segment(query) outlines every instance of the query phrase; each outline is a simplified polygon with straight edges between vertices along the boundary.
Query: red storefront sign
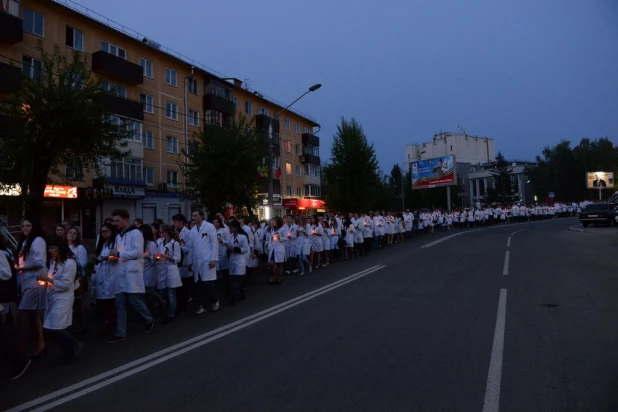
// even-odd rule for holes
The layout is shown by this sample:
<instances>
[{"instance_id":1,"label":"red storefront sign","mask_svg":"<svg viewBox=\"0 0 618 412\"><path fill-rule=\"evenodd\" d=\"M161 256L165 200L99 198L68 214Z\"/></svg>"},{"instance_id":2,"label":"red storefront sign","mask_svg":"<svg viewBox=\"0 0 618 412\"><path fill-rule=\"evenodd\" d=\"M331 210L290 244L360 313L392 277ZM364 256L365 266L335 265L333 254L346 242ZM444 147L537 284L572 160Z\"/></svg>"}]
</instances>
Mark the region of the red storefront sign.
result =
<instances>
[{"instance_id":1,"label":"red storefront sign","mask_svg":"<svg viewBox=\"0 0 618 412\"><path fill-rule=\"evenodd\" d=\"M44 197L53 198L72 199L76 199L78 196L78 191L77 187L65 186L46 185L44 193Z\"/></svg>"},{"instance_id":2,"label":"red storefront sign","mask_svg":"<svg viewBox=\"0 0 618 412\"><path fill-rule=\"evenodd\" d=\"M325 209L326 206L324 201L319 199L292 198L293 199L283 199L283 207L287 209L291 209L296 208L301 210L306 209Z\"/></svg>"}]
</instances>

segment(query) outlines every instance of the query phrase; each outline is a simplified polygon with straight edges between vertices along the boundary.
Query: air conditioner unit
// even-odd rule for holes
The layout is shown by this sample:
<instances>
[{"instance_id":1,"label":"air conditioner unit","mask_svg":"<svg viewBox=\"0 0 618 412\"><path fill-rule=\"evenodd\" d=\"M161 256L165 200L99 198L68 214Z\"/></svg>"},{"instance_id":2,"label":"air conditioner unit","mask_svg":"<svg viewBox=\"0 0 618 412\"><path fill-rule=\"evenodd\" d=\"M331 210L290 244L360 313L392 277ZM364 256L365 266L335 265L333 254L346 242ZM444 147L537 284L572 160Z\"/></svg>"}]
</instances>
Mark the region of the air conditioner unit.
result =
<instances>
[{"instance_id":1,"label":"air conditioner unit","mask_svg":"<svg viewBox=\"0 0 618 412\"><path fill-rule=\"evenodd\" d=\"M167 183L162 183L164 182L160 183L159 184L158 186L159 190L163 190L163 191L167 190L168 186Z\"/></svg>"}]
</instances>

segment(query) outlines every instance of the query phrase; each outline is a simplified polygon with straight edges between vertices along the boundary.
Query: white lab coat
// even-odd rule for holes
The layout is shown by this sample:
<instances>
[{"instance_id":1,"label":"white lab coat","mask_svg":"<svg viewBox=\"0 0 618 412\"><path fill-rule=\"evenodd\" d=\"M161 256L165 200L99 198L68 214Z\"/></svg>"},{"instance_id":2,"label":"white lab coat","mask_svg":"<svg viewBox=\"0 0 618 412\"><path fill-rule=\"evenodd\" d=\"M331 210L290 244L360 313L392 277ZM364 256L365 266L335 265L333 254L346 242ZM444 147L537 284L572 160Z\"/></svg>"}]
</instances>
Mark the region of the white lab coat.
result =
<instances>
[{"instance_id":1,"label":"white lab coat","mask_svg":"<svg viewBox=\"0 0 618 412\"><path fill-rule=\"evenodd\" d=\"M144 239L142 234L136 227L130 227L122 234L118 234L114 245L121 255L115 264L117 265L116 278L116 293L145 293L143 270Z\"/></svg>"},{"instance_id":2,"label":"white lab coat","mask_svg":"<svg viewBox=\"0 0 618 412\"><path fill-rule=\"evenodd\" d=\"M229 269L229 259L227 253L227 248L231 235L229 230L226 226L221 228L217 229L218 255L218 259L216 269L217 271Z\"/></svg>"},{"instance_id":3,"label":"white lab coat","mask_svg":"<svg viewBox=\"0 0 618 412\"><path fill-rule=\"evenodd\" d=\"M18 265L21 267L34 265L38 266L38 269L24 272L20 272L20 276L22 296L19 306L19 310L41 310L47 308L47 297L46 299L47 288L38 284L36 279L37 275L46 273L47 247L45 240L40 237L36 237L33 241L27 257L20 253L18 259ZM21 246L22 253L26 241Z\"/></svg>"},{"instance_id":4,"label":"white lab coat","mask_svg":"<svg viewBox=\"0 0 618 412\"><path fill-rule=\"evenodd\" d=\"M159 248L158 243L151 241L147 244L147 249L144 253L144 283L145 287L154 287L156 284L158 276L159 269L159 263L154 256L159 252Z\"/></svg>"},{"instance_id":5,"label":"white lab coat","mask_svg":"<svg viewBox=\"0 0 618 412\"><path fill-rule=\"evenodd\" d=\"M75 282L77 267L75 260L71 259L67 259L66 261L58 264L54 260L50 265L48 276L54 280L53 284L49 282L47 295L48 303L45 314L43 327L46 329L57 330L63 330L71 326L74 300L74 291L77 286Z\"/></svg>"},{"instance_id":6,"label":"white lab coat","mask_svg":"<svg viewBox=\"0 0 618 412\"><path fill-rule=\"evenodd\" d=\"M212 269L209 266L210 261L218 261L218 245L215 226L208 222L203 221L200 227L196 225L191 229L191 242L190 246L193 265L194 280L211 281L216 280L216 265Z\"/></svg>"},{"instance_id":7,"label":"white lab coat","mask_svg":"<svg viewBox=\"0 0 618 412\"><path fill-rule=\"evenodd\" d=\"M188 267L191 263L190 249L187 245L190 243L191 233L189 229L183 226L179 234L180 245L184 256L183 260L182 265L179 269L179 273L181 278L185 278L190 276Z\"/></svg>"},{"instance_id":8,"label":"white lab coat","mask_svg":"<svg viewBox=\"0 0 618 412\"><path fill-rule=\"evenodd\" d=\"M233 246L236 249L230 253L229 262L229 275L246 275L246 256L250 253L250 248L249 243L247 237L241 234L232 234L229 240L229 245Z\"/></svg>"},{"instance_id":9,"label":"white lab coat","mask_svg":"<svg viewBox=\"0 0 618 412\"><path fill-rule=\"evenodd\" d=\"M287 242L287 237L280 233L280 230L271 232L269 242L268 260L277 263L282 263L286 261L285 246L285 242Z\"/></svg>"},{"instance_id":10,"label":"white lab coat","mask_svg":"<svg viewBox=\"0 0 618 412\"><path fill-rule=\"evenodd\" d=\"M366 215L367 216L362 216L360 219L360 225L363 231L363 237L366 238L372 238L373 236L373 223L372 218Z\"/></svg>"},{"instance_id":11,"label":"white lab coat","mask_svg":"<svg viewBox=\"0 0 618 412\"><path fill-rule=\"evenodd\" d=\"M86 248L82 245L76 245L70 244L69 248L75 257L75 261L80 265L81 269L81 273L76 274L79 276L86 276L85 269L88 262L88 256Z\"/></svg>"},{"instance_id":12,"label":"white lab coat","mask_svg":"<svg viewBox=\"0 0 618 412\"><path fill-rule=\"evenodd\" d=\"M104 259L96 264L95 269L96 273L94 280L95 295L96 299L111 299L115 298L116 284L115 286L116 277L115 273L117 269L117 264L112 262L107 259L111 250L113 249L114 245L112 244L104 244L99 257L104 258Z\"/></svg>"},{"instance_id":13,"label":"white lab coat","mask_svg":"<svg viewBox=\"0 0 618 412\"><path fill-rule=\"evenodd\" d=\"M173 239L166 243L163 239L159 244L159 253L172 256L174 260L164 259L160 259L159 264L162 269L158 271L157 289L176 288L181 287L182 283L179 272L178 262L180 262L181 256L181 247L179 243Z\"/></svg>"}]
</instances>

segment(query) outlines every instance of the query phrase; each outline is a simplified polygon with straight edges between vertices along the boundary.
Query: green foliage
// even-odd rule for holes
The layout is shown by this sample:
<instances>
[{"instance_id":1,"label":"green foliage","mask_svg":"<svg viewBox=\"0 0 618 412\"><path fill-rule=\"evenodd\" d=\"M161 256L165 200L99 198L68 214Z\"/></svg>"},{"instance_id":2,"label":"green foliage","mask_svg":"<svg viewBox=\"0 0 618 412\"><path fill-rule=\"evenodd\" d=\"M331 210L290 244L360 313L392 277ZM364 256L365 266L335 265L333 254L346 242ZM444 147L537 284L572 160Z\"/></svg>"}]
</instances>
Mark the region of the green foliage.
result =
<instances>
[{"instance_id":1,"label":"green foliage","mask_svg":"<svg viewBox=\"0 0 618 412\"><path fill-rule=\"evenodd\" d=\"M198 200L211 211L216 212L221 211L226 202L230 202L236 206L246 206L249 211L255 205L256 197L261 186L266 184L266 177L258 178L258 167L263 165L264 159L267 154L266 137L263 130L255 130L253 120L249 121L244 115L240 115L228 125L206 124L200 132L195 134L188 150L182 150L183 161L186 155L188 163L178 162L187 180L187 196L191 199Z\"/></svg>"},{"instance_id":2,"label":"green foliage","mask_svg":"<svg viewBox=\"0 0 618 412\"><path fill-rule=\"evenodd\" d=\"M330 162L322 167L322 188L327 205L332 209L343 212L368 211L380 206L385 190L384 180L380 171L373 144L369 144L361 125L353 117L349 122L342 118L336 134L335 134L331 151Z\"/></svg>"},{"instance_id":3,"label":"green foliage","mask_svg":"<svg viewBox=\"0 0 618 412\"><path fill-rule=\"evenodd\" d=\"M490 171L494 184L494 188L487 190L487 203L498 202L504 204L511 201L510 197L512 196L513 192L511 177L512 169L506 159L501 152L498 152L495 159L495 167Z\"/></svg>"},{"instance_id":4,"label":"green foliage","mask_svg":"<svg viewBox=\"0 0 618 412\"><path fill-rule=\"evenodd\" d=\"M62 53L60 47L56 45L52 53L45 52L40 41L37 47L43 64L43 70L39 78L32 80L23 76L21 90L6 99L0 100L0 114L8 119L4 133L0 137L0 150L3 160L0 164L0 185L19 184L22 188L26 215L39 217L44 199L43 195L50 173L59 177L61 182L65 180L63 165L72 162L82 165L85 171L98 168L100 160L107 157L121 157L127 154L121 150L126 144L123 140L131 134L126 128L112 124L104 110L102 93L98 83L92 78L86 55L75 51L68 56Z\"/></svg>"}]
</instances>

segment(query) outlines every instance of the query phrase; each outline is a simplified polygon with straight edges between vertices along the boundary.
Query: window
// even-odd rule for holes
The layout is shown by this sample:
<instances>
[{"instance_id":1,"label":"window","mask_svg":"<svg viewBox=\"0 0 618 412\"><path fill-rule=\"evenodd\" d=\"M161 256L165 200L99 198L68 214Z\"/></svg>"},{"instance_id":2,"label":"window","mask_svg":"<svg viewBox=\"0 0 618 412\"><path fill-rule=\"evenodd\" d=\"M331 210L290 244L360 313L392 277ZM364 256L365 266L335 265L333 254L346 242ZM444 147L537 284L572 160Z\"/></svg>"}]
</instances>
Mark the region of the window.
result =
<instances>
[{"instance_id":1,"label":"window","mask_svg":"<svg viewBox=\"0 0 618 412\"><path fill-rule=\"evenodd\" d=\"M178 172L176 171L168 171L167 174L167 183L168 187L175 188L179 187L178 186Z\"/></svg>"},{"instance_id":2,"label":"window","mask_svg":"<svg viewBox=\"0 0 618 412\"><path fill-rule=\"evenodd\" d=\"M145 167L143 168L143 172L144 182L145 182L147 186L154 186L154 168Z\"/></svg>"},{"instance_id":3,"label":"window","mask_svg":"<svg viewBox=\"0 0 618 412\"><path fill-rule=\"evenodd\" d=\"M102 88L103 90L111 94L121 97L127 98L127 91L126 87L117 85L113 83L104 80L101 82Z\"/></svg>"},{"instance_id":4,"label":"window","mask_svg":"<svg viewBox=\"0 0 618 412\"><path fill-rule=\"evenodd\" d=\"M280 158L278 157L274 157L273 160L273 165L275 170L279 168L281 165Z\"/></svg>"},{"instance_id":5,"label":"window","mask_svg":"<svg viewBox=\"0 0 618 412\"><path fill-rule=\"evenodd\" d=\"M320 175L320 166L318 166L311 164L306 164L305 167L305 175L308 176L314 176L319 177Z\"/></svg>"},{"instance_id":6,"label":"window","mask_svg":"<svg viewBox=\"0 0 618 412\"><path fill-rule=\"evenodd\" d=\"M310 131L308 127L304 127L304 133L306 134L310 134Z\"/></svg>"},{"instance_id":7,"label":"window","mask_svg":"<svg viewBox=\"0 0 618 412\"><path fill-rule=\"evenodd\" d=\"M83 31L79 30L67 25L66 28L66 46L67 46L79 51L83 51L84 35Z\"/></svg>"},{"instance_id":8,"label":"window","mask_svg":"<svg viewBox=\"0 0 618 412\"><path fill-rule=\"evenodd\" d=\"M286 186L286 195L290 197L292 196L293 190L292 186Z\"/></svg>"},{"instance_id":9,"label":"window","mask_svg":"<svg viewBox=\"0 0 618 412\"><path fill-rule=\"evenodd\" d=\"M195 79L190 78L189 81L189 92L193 94L198 95L198 89L199 91L198 85L198 81Z\"/></svg>"},{"instance_id":10,"label":"window","mask_svg":"<svg viewBox=\"0 0 618 412\"><path fill-rule=\"evenodd\" d=\"M166 117L173 120L178 120L178 105L170 102L166 102Z\"/></svg>"},{"instance_id":11,"label":"window","mask_svg":"<svg viewBox=\"0 0 618 412\"><path fill-rule=\"evenodd\" d=\"M292 145L291 141L286 141L285 144L285 150L287 153L291 153L292 151Z\"/></svg>"},{"instance_id":12,"label":"window","mask_svg":"<svg viewBox=\"0 0 618 412\"><path fill-rule=\"evenodd\" d=\"M177 75L176 71L166 68L165 74L166 78L165 77L166 84L176 87L177 85Z\"/></svg>"},{"instance_id":13,"label":"window","mask_svg":"<svg viewBox=\"0 0 618 412\"><path fill-rule=\"evenodd\" d=\"M308 197L319 197L321 193L320 188L319 186L311 185L305 185L305 196Z\"/></svg>"},{"instance_id":14,"label":"window","mask_svg":"<svg viewBox=\"0 0 618 412\"><path fill-rule=\"evenodd\" d=\"M223 115L222 113L215 110L207 110L205 113L205 122L208 124L217 125L221 125L223 121Z\"/></svg>"},{"instance_id":15,"label":"window","mask_svg":"<svg viewBox=\"0 0 618 412\"><path fill-rule=\"evenodd\" d=\"M78 159L74 159L65 165L65 175L66 179L71 180L84 180L84 170L83 165Z\"/></svg>"},{"instance_id":16,"label":"window","mask_svg":"<svg viewBox=\"0 0 618 412\"><path fill-rule=\"evenodd\" d=\"M100 44L101 46L101 50L123 59L126 59L126 50L114 45L102 40Z\"/></svg>"},{"instance_id":17,"label":"window","mask_svg":"<svg viewBox=\"0 0 618 412\"><path fill-rule=\"evenodd\" d=\"M126 138L131 140L142 141L142 124L141 122L125 118L113 115L109 119L112 124L117 126L126 128L126 130L133 132Z\"/></svg>"},{"instance_id":18,"label":"window","mask_svg":"<svg viewBox=\"0 0 618 412\"><path fill-rule=\"evenodd\" d=\"M154 139L153 132L151 131L143 131L142 136L143 147L149 149L154 149Z\"/></svg>"},{"instance_id":19,"label":"window","mask_svg":"<svg viewBox=\"0 0 618 412\"><path fill-rule=\"evenodd\" d=\"M301 149L300 144L296 144L295 147L295 151L296 155L301 155Z\"/></svg>"},{"instance_id":20,"label":"window","mask_svg":"<svg viewBox=\"0 0 618 412\"><path fill-rule=\"evenodd\" d=\"M23 56L22 61L22 70L25 76L33 80L40 81L41 77L42 67L42 61L28 56Z\"/></svg>"},{"instance_id":21,"label":"window","mask_svg":"<svg viewBox=\"0 0 618 412\"><path fill-rule=\"evenodd\" d=\"M245 102L245 112L246 114L251 115L252 113L252 103L250 102Z\"/></svg>"},{"instance_id":22,"label":"window","mask_svg":"<svg viewBox=\"0 0 618 412\"><path fill-rule=\"evenodd\" d=\"M297 165L296 168L296 176L299 177L301 176L301 166Z\"/></svg>"},{"instance_id":23,"label":"window","mask_svg":"<svg viewBox=\"0 0 618 412\"><path fill-rule=\"evenodd\" d=\"M286 118L284 121L285 130L290 130L290 120Z\"/></svg>"},{"instance_id":24,"label":"window","mask_svg":"<svg viewBox=\"0 0 618 412\"><path fill-rule=\"evenodd\" d=\"M29 9L25 8L23 10L23 30L30 33L40 36L44 36L44 16Z\"/></svg>"},{"instance_id":25,"label":"window","mask_svg":"<svg viewBox=\"0 0 618 412\"><path fill-rule=\"evenodd\" d=\"M188 122L189 124L194 126L199 127L199 112L195 110L189 110L188 115Z\"/></svg>"},{"instance_id":26,"label":"window","mask_svg":"<svg viewBox=\"0 0 618 412\"><path fill-rule=\"evenodd\" d=\"M267 109L263 108L260 107L259 110L259 114L268 116L269 111Z\"/></svg>"},{"instance_id":27,"label":"window","mask_svg":"<svg viewBox=\"0 0 618 412\"><path fill-rule=\"evenodd\" d=\"M292 175L292 166L291 164L286 162L285 167L286 175Z\"/></svg>"},{"instance_id":28,"label":"window","mask_svg":"<svg viewBox=\"0 0 618 412\"><path fill-rule=\"evenodd\" d=\"M300 134L300 128L298 123L295 123L295 133Z\"/></svg>"},{"instance_id":29,"label":"window","mask_svg":"<svg viewBox=\"0 0 618 412\"><path fill-rule=\"evenodd\" d=\"M110 177L115 179L126 180L142 181L142 171L143 171L141 159L126 158L124 159L112 159L110 165Z\"/></svg>"},{"instance_id":30,"label":"window","mask_svg":"<svg viewBox=\"0 0 618 412\"><path fill-rule=\"evenodd\" d=\"M140 66L142 66L143 70L143 75L150 78L153 78L153 67L152 62L144 58L140 58Z\"/></svg>"},{"instance_id":31,"label":"window","mask_svg":"<svg viewBox=\"0 0 618 412\"><path fill-rule=\"evenodd\" d=\"M238 110L238 100L236 96L233 96L232 100L234 104L235 110Z\"/></svg>"},{"instance_id":32,"label":"window","mask_svg":"<svg viewBox=\"0 0 618 412\"><path fill-rule=\"evenodd\" d=\"M177 154L178 152L178 138L173 136L167 136L166 143L166 150L168 153L172 153Z\"/></svg>"},{"instance_id":33,"label":"window","mask_svg":"<svg viewBox=\"0 0 618 412\"><path fill-rule=\"evenodd\" d=\"M300 198L302 195L302 189L303 188L299 187L297 188L296 189L296 196Z\"/></svg>"},{"instance_id":34,"label":"window","mask_svg":"<svg viewBox=\"0 0 618 412\"><path fill-rule=\"evenodd\" d=\"M143 111L151 114L154 114L153 101L153 96L140 93L140 100L143 105Z\"/></svg>"}]
</instances>

